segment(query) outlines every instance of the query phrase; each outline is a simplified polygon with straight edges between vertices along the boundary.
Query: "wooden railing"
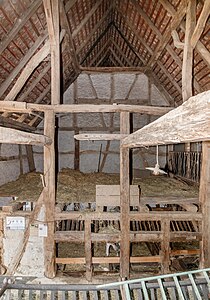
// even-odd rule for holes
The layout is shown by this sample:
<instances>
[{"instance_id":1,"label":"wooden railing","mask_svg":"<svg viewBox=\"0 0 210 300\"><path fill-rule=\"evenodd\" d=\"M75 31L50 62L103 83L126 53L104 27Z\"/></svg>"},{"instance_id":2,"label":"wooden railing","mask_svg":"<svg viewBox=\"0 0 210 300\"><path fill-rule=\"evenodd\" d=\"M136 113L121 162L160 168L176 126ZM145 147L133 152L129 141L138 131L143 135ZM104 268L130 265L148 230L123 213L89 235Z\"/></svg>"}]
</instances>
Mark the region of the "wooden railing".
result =
<instances>
[{"instance_id":1,"label":"wooden railing","mask_svg":"<svg viewBox=\"0 0 210 300\"><path fill-rule=\"evenodd\" d=\"M168 159L168 167L170 172L181 177L186 178L194 182L199 183L200 179L201 161L201 152L169 152Z\"/></svg>"},{"instance_id":2,"label":"wooden railing","mask_svg":"<svg viewBox=\"0 0 210 300\"><path fill-rule=\"evenodd\" d=\"M198 250L192 252L188 251L182 251L175 250L170 250L169 242L180 242L192 240L201 240L200 224L202 220L202 214L198 212L175 211L165 212L157 211L159 212L149 212L145 213L137 212L130 212L130 225L134 222L138 223L143 222L148 225L150 223L150 229L146 228L143 231L141 227L134 231L131 225L130 230L130 242L157 242L161 244L161 247L159 255L149 256L130 257L130 263L155 262L161 264L162 270L169 266L170 257L174 255L185 255L198 254ZM61 222L65 220L73 220L77 222L84 222L84 229L81 231L56 231L55 236L55 242L64 242L84 243L85 253L85 257L71 258L56 258L56 263L61 264L85 264L86 268L86 279L91 281L93 264L114 263L120 263L120 257L96 257L92 256L92 243L97 242L109 242L116 243L121 241L121 232L106 233L96 232L93 230L95 222L99 221L102 222L119 222L120 218L120 213L94 212L84 213L86 212L72 212L66 212L56 213L55 217L57 222ZM158 222L160 225L158 229L153 225ZM185 225L190 223L190 226Z\"/></svg>"}]
</instances>

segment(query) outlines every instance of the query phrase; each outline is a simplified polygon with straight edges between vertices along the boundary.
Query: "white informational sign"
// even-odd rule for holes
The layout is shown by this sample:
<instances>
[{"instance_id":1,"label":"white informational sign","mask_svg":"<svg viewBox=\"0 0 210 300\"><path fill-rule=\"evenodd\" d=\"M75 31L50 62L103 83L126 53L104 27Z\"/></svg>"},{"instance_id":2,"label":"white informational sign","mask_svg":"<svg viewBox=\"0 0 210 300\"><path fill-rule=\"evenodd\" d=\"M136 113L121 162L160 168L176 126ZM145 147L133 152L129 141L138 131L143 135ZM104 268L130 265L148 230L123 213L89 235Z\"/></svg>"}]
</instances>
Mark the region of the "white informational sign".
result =
<instances>
[{"instance_id":1,"label":"white informational sign","mask_svg":"<svg viewBox=\"0 0 210 300\"><path fill-rule=\"evenodd\" d=\"M6 217L6 229L13 230L24 230L25 228L25 217L13 217L10 216Z\"/></svg>"},{"instance_id":2,"label":"white informational sign","mask_svg":"<svg viewBox=\"0 0 210 300\"><path fill-rule=\"evenodd\" d=\"M44 224L39 224L38 231L39 238L40 237L47 237L48 235L48 228L47 224L46 224L42 223Z\"/></svg>"}]
</instances>

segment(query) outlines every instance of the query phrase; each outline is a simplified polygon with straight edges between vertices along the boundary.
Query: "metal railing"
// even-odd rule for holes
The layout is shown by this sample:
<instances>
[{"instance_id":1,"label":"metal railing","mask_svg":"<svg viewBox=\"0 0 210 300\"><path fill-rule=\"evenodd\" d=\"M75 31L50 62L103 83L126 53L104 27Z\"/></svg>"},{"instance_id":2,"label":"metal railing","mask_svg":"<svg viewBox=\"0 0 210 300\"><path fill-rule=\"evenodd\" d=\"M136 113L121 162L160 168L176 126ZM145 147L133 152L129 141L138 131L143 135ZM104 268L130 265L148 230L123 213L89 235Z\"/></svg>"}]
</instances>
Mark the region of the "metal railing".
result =
<instances>
[{"instance_id":1,"label":"metal railing","mask_svg":"<svg viewBox=\"0 0 210 300\"><path fill-rule=\"evenodd\" d=\"M205 300L210 299L209 289L210 281L209 276L210 268L198 270L179 273L156 276L139 279L130 280L106 284L102 285L98 285L98 290L103 288L107 289L115 287L121 287L122 299L131 300L131 299L148 300L153 300L160 299L165 300L174 299L172 300L179 299L183 300L188 299L192 299Z\"/></svg>"}]
</instances>

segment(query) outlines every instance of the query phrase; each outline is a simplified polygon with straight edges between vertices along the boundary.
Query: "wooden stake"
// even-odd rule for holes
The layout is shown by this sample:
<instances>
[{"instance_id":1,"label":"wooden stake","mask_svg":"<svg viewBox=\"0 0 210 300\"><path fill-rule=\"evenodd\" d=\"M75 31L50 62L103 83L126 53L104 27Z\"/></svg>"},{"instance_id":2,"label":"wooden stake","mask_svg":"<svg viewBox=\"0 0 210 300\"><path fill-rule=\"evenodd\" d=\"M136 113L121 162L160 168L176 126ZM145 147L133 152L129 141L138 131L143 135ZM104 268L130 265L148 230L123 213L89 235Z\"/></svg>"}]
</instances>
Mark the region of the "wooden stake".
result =
<instances>
[{"instance_id":1,"label":"wooden stake","mask_svg":"<svg viewBox=\"0 0 210 300\"><path fill-rule=\"evenodd\" d=\"M35 165L33 153L33 149L31 145L26 145L26 152L28 161L29 171L31 172L35 171L36 167L35 169Z\"/></svg>"}]
</instances>

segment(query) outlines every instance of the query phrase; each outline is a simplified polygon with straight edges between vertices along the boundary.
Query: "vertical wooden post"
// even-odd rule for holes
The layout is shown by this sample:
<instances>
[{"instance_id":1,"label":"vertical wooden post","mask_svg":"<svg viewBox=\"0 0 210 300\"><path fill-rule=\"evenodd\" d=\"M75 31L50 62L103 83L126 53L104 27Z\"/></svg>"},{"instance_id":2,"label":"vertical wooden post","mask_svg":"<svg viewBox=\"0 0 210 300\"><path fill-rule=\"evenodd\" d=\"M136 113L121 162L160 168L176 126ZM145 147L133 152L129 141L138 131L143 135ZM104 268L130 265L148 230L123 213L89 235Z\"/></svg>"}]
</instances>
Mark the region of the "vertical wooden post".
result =
<instances>
[{"instance_id":1,"label":"vertical wooden post","mask_svg":"<svg viewBox=\"0 0 210 300\"><path fill-rule=\"evenodd\" d=\"M129 148L122 148L121 146L120 151L120 196L121 214L120 221L121 227L120 262L120 275L123 280L129 277L130 253L130 223L129 219L130 209L130 196L129 161ZM130 134L130 112L120 112L120 134Z\"/></svg>"},{"instance_id":2,"label":"vertical wooden post","mask_svg":"<svg viewBox=\"0 0 210 300\"><path fill-rule=\"evenodd\" d=\"M92 279L92 249L91 232L91 220L85 220L85 252L86 270L86 277L87 281L91 281Z\"/></svg>"},{"instance_id":3,"label":"vertical wooden post","mask_svg":"<svg viewBox=\"0 0 210 300\"><path fill-rule=\"evenodd\" d=\"M165 219L161 221L161 231L163 235L162 237L161 244L161 254L160 252L161 260L161 271L163 274L169 272L170 258L170 220L167 220Z\"/></svg>"},{"instance_id":4,"label":"vertical wooden post","mask_svg":"<svg viewBox=\"0 0 210 300\"><path fill-rule=\"evenodd\" d=\"M33 154L33 149L32 145L26 145L26 151L28 163L30 173L31 172L35 171L36 168L35 167L34 157Z\"/></svg>"},{"instance_id":5,"label":"vertical wooden post","mask_svg":"<svg viewBox=\"0 0 210 300\"><path fill-rule=\"evenodd\" d=\"M53 143L50 145L44 146L44 174L45 182L44 195L45 217L45 221L47 225L47 237L44 238L44 256L45 272L45 276L52 279L55 275L55 244L54 239L55 227L54 222L55 200L55 158L54 139L55 129L54 131L55 123L55 116L53 110L49 110L45 112L44 125L44 134L52 139Z\"/></svg>"},{"instance_id":6,"label":"vertical wooden post","mask_svg":"<svg viewBox=\"0 0 210 300\"><path fill-rule=\"evenodd\" d=\"M79 170L80 168L80 141L75 139L74 140L74 170ZM77 82L76 80L73 84L74 104L78 104L78 87ZM74 133L75 135L79 134L79 130L77 126L77 114L73 114L73 121Z\"/></svg>"},{"instance_id":7,"label":"vertical wooden post","mask_svg":"<svg viewBox=\"0 0 210 300\"><path fill-rule=\"evenodd\" d=\"M196 22L196 0L192 0L188 2L188 4L186 18L186 28L185 35L184 50L183 55L182 76L182 92L183 102L187 100L191 97L193 93L192 90L193 70L193 48L192 48L190 40L195 28Z\"/></svg>"},{"instance_id":8,"label":"vertical wooden post","mask_svg":"<svg viewBox=\"0 0 210 300\"><path fill-rule=\"evenodd\" d=\"M208 142L203 142L202 145L202 157L201 176L200 180L199 201L200 203L203 216L202 225L202 240L200 244L200 267L202 268L206 268L210 267L210 141Z\"/></svg>"},{"instance_id":9,"label":"vertical wooden post","mask_svg":"<svg viewBox=\"0 0 210 300\"><path fill-rule=\"evenodd\" d=\"M23 158L22 149L22 145L18 145L19 147L19 155L20 169L20 175L24 174L23 173Z\"/></svg>"},{"instance_id":10,"label":"vertical wooden post","mask_svg":"<svg viewBox=\"0 0 210 300\"><path fill-rule=\"evenodd\" d=\"M59 26L59 0L43 0L48 29L50 43L51 55L51 104L60 104L60 46L59 35L60 31Z\"/></svg>"}]
</instances>

